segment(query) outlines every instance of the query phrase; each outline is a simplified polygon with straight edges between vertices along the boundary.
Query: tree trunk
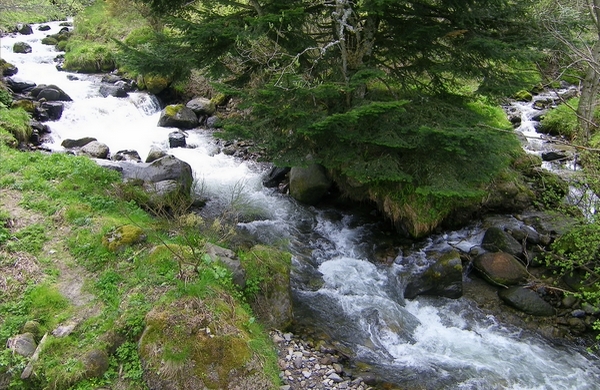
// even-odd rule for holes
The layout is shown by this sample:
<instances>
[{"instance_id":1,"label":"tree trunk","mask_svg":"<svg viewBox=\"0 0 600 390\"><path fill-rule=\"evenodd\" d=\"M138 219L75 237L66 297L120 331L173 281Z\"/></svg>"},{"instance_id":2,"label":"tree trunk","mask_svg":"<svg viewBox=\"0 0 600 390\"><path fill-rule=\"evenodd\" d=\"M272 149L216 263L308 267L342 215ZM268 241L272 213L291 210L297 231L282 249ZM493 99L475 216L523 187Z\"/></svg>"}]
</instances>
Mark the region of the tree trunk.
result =
<instances>
[{"instance_id":1,"label":"tree trunk","mask_svg":"<svg viewBox=\"0 0 600 390\"><path fill-rule=\"evenodd\" d=\"M579 120L580 130L580 142L585 145L589 142L592 132L596 130L598 126L594 119L594 114L598 99L597 97L600 90L600 70L598 65L600 64L600 0L594 0L590 2L591 15L596 28L596 32L598 36L593 46L590 51L591 56L588 60L586 75L582 83L580 100L577 112Z\"/></svg>"}]
</instances>

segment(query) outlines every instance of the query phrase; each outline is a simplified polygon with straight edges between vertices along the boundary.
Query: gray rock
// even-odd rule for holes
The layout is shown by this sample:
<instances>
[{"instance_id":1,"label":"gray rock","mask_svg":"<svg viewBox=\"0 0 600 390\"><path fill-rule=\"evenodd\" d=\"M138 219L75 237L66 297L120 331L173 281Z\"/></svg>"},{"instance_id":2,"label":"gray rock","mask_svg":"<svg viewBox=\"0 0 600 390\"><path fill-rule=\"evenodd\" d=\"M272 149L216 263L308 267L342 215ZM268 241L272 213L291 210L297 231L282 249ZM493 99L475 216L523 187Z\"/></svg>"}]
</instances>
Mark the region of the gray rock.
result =
<instances>
[{"instance_id":1,"label":"gray rock","mask_svg":"<svg viewBox=\"0 0 600 390\"><path fill-rule=\"evenodd\" d=\"M523 248L521 244L508 233L497 227L489 227L487 230L483 238L481 246L485 249L492 252L504 252L516 257L523 257Z\"/></svg>"},{"instance_id":2,"label":"gray rock","mask_svg":"<svg viewBox=\"0 0 600 390\"><path fill-rule=\"evenodd\" d=\"M102 96L106 98L106 97L110 96L122 98L123 97L127 97L128 95L128 91L126 87L114 85L108 85L104 84L100 86L99 91Z\"/></svg>"},{"instance_id":3,"label":"gray rock","mask_svg":"<svg viewBox=\"0 0 600 390\"><path fill-rule=\"evenodd\" d=\"M82 147L94 141L97 141L97 139L92 137L85 137L76 140L70 139L66 139L62 141L61 146L68 149L73 148L77 148Z\"/></svg>"},{"instance_id":4,"label":"gray rock","mask_svg":"<svg viewBox=\"0 0 600 390\"><path fill-rule=\"evenodd\" d=\"M7 85L13 92L17 93L21 93L31 89L34 89L36 86L36 84L31 82L14 80L12 78L8 78L5 80Z\"/></svg>"},{"instance_id":5,"label":"gray rock","mask_svg":"<svg viewBox=\"0 0 600 390\"><path fill-rule=\"evenodd\" d=\"M47 101L72 101L71 97L59 87L55 85L50 85L40 84L31 90L30 95L38 100L44 99Z\"/></svg>"},{"instance_id":6,"label":"gray rock","mask_svg":"<svg viewBox=\"0 0 600 390\"><path fill-rule=\"evenodd\" d=\"M206 243L205 248L206 254L210 256L215 261L219 261L229 269L232 273L233 282L242 288L244 288L246 284L246 275L245 271L242 267L241 263L233 251L210 243Z\"/></svg>"},{"instance_id":7,"label":"gray rock","mask_svg":"<svg viewBox=\"0 0 600 390\"><path fill-rule=\"evenodd\" d=\"M543 161L553 161L563 159L567 157L567 155L566 154L554 151L551 151L547 152L543 152L541 156Z\"/></svg>"},{"instance_id":8,"label":"gray rock","mask_svg":"<svg viewBox=\"0 0 600 390\"><path fill-rule=\"evenodd\" d=\"M111 158L111 160L116 161L124 161L141 162L141 158L136 150L123 150L116 152Z\"/></svg>"},{"instance_id":9,"label":"gray rock","mask_svg":"<svg viewBox=\"0 0 600 390\"><path fill-rule=\"evenodd\" d=\"M17 32L23 35L29 35L33 34L33 30L30 24L18 24L17 27Z\"/></svg>"},{"instance_id":10,"label":"gray rock","mask_svg":"<svg viewBox=\"0 0 600 390\"><path fill-rule=\"evenodd\" d=\"M540 297L535 291L521 286L514 286L506 289L501 289L498 293L499 296L504 302L513 307L528 314L536 316L551 316L555 314L554 308L547 302Z\"/></svg>"},{"instance_id":11,"label":"gray rock","mask_svg":"<svg viewBox=\"0 0 600 390\"><path fill-rule=\"evenodd\" d=\"M15 53L24 54L28 54L32 52L32 47L28 44L25 42L16 42L13 46L13 52Z\"/></svg>"},{"instance_id":12,"label":"gray rock","mask_svg":"<svg viewBox=\"0 0 600 390\"><path fill-rule=\"evenodd\" d=\"M15 336L9 339L7 343L7 347L13 351L13 352L22 356L29 357L33 355L37 347L37 345L34 339L34 335L31 333L23 333Z\"/></svg>"},{"instance_id":13,"label":"gray rock","mask_svg":"<svg viewBox=\"0 0 600 390\"><path fill-rule=\"evenodd\" d=\"M209 99L204 98L198 97L189 101L185 106L189 108L198 116L211 116L215 113L216 109L215 104Z\"/></svg>"},{"instance_id":14,"label":"gray rock","mask_svg":"<svg viewBox=\"0 0 600 390\"><path fill-rule=\"evenodd\" d=\"M2 70L2 76L7 77L13 76L14 75L18 73L18 68L14 65L7 62L1 59L0 60L0 67Z\"/></svg>"},{"instance_id":15,"label":"gray rock","mask_svg":"<svg viewBox=\"0 0 600 390\"><path fill-rule=\"evenodd\" d=\"M485 253L475 258L473 262L474 269L480 273L486 280L495 285L506 286L518 284L526 280L529 275L525 267L515 258L511 255L503 252Z\"/></svg>"},{"instance_id":16,"label":"gray rock","mask_svg":"<svg viewBox=\"0 0 600 390\"><path fill-rule=\"evenodd\" d=\"M109 153L109 147L105 144L98 141L92 141L81 148L81 152L91 157L95 158L106 159Z\"/></svg>"},{"instance_id":17,"label":"gray rock","mask_svg":"<svg viewBox=\"0 0 600 390\"><path fill-rule=\"evenodd\" d=\"M172 148L185 147L187 146L186 142L186 138L184 133L179 131L174 131L176 132L171 132L168 136L169 143L169 147Z\"/></svg>"},{"instance_id":18,"label":"gray rock","mask_svg":"<svg viewBox=\"0 0 600 390\"><path fill-rule=\"evenodd\" d=\"M198 118L192 110L182 105L169 105L162 110L161 115L158 122L158 126L163 127L172 127L184 129L190 129L198 126Z\"/></svg>"},{"instance_id":19,"label":"gray rock","mask_svg":"<svg viewBox=\"0 0 600 390\"><path fill-rule=\"evenodd\" d=\"M47 31L51 29L51 27L47 25L41 25L38 27L38 31Z\"/></svg>"},{"instance_id":20,"label":"gray rock","mask_svg":"<svg viewBox=\"0 0 600 390\"><path fill-rule=\"evenodd\" d=\"M61 118L64 108L64 107L63 103L56 101L45 101L47 102L43 102L40 106L40 109L45 110L50 120L58 120Z\"/></svg>"},{"instance_id":21,"label":"gray rock","mask_svg":"<svg viewBox=\"0 0 600 390\"><path fill-rule=\"evenodd\" d=\"M205 122L205 127L211 129L217 127L218 121L219 123L219 119L218 117L213 115L213 116L208 117Z\"/></svg>"},{"instance_id":22,"label":"gray rock","mask_svg":"<svg viewBox=\"0 0 600 390\"><path fill-rule=\"evenodd\" d=\"M316 164L312 164L307 167L293 167L290 171L290 195L295 199L302 203L313 205L317 204L328 192L333 182L328 177L324 168L320 165Z\"/></svg>"},{"instance_id":23,"label":"gray rock","mask_svg":"<svg viewBox=\"0 0 600 390\"><path fill-rule=\"evenodd\" d=\"M145 161L146 163L150 163L163 157L167 155L166 151L163 150L157 147L152 147L148 154L148 155Z\"/></svg>"},{"instance_id":24,"label":"gray rock","mask_svg":"<svg viewBox=\"0 0 600 390\"><path fill-rule=\"evenodd\" d=\"M460 254L455 250L445 253L439 253L429 254L428 257L436 259L424 272L417 276L413 275L413 277L406 287L404 294L405 298L412 299L419 295L429 295L453 298L458 298L462 296L462 273L463 269Z\"/></svg>"}]
</instances>

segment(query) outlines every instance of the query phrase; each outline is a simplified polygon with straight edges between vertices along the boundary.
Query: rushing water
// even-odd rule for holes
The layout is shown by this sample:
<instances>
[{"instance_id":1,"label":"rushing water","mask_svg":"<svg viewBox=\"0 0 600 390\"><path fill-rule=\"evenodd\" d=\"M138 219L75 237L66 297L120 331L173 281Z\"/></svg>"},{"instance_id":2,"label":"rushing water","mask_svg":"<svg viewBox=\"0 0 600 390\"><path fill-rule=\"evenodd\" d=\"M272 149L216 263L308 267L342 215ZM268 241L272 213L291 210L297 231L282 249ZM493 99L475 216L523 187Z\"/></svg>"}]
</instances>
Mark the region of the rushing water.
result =
<instances>
[{"instance_id":1,"label":"rushing water","mask_svg":"<svg viewBox=\"0 0 600 390\"><path fill-rule=\"evenodd\" d=\"M477 226L433 237L402 252L387 265L372 263L375 253L391 239L375 217L358 213L349 214L333 209L308 208L261 186L265 166L241 161L221 153L209 131L198 129L188 131L188 148L172 149L168 152L192 165L197 184L196 190L210 200L204 211L211 217L230 210L239 213L244 221L237 226L258 241L274 244L287 241L294 256L293 286L296 318L331 336L340 346L349 350L360 360L369 363L382 379L409 388L436 389L600 389L600 369L596 360L574 347L557 346L543 339L500 324L493 317L485 315L466 299L419 298L411 301L404 301L403 290L411 275L429 263L428 251L458 248L464 251L479 245L483 230ZM58 23L50 23L52 31L41 33L34 25L35 35L2 37L1 43L2 57L20 68L15 79L58 85L72 97L59 121L49 123L53 137L44 146L60 152L62 139L91 136L108 145L112 153L127 149L136 149L143 159L152 146L168 149L167 135L173 130L157 127L159 107L155 98L144 93L132 93L126 98L102 97L99 92L100 76L75 75L76 79L56 70L53 60L57 53L50 47L39 44L46 34L58 32ZM27 41L33 48L32 54L13 54L12 45L17 41Z\"/></svg>"}]
</instances>

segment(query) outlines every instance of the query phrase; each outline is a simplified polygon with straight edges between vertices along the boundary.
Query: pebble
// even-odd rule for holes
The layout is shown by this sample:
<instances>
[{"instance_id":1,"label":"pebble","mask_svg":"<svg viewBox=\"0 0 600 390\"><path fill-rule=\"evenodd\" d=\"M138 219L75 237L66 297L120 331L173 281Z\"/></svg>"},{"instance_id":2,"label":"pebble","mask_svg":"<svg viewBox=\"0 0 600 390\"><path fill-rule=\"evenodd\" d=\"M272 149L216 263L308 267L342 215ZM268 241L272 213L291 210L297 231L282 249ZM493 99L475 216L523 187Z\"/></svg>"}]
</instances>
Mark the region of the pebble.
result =
<instances>
[{"instance_id":1,"label":"pebble","mask_svg":"<svg viewBox=\"0 0 600 390\"><path fill-rule=\"evenodd\" d=\"M275 330L271 332L271 337L278 349L280 374L283 384L279 390L302 390L306 389L327 390L373 390L373 388L367 385L361 377L352 378L346 374L335 350L323 347L317 350L309 344L291 333L282 333Z\"/></svg>"}]
</instances>

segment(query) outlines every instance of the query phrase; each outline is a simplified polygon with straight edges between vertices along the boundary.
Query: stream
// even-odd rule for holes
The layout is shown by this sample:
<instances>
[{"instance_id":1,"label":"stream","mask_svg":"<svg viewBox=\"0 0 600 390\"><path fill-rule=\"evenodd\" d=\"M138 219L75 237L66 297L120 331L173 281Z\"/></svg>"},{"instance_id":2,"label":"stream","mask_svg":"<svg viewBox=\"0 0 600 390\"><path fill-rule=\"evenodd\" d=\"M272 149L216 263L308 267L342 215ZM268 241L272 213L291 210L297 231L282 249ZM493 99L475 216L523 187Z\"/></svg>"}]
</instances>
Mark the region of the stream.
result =
<instances>
[{"instance_id":1,"label":"stream","mask_svg":"<svg viewBox=\"0 0 600 390\"><path fill-rule=\"evenodd\" d=\"M298 322L330 337L340 346L368 365L385 381L411 389L600 389L600 366L597 359L575 345L559 344L501 323L477 308L474 302L466 298L453 299L424 297L404 300L404 289L413 274L429 264L428 253L458 248L466 252L480 245L484 229L479 223L404 246L400 254L395 253L388 265L374 262L378 251L394 242L387 225L371 212L348 211L331 208L306 207L275 191L263 187L262 180L269 166L224 155L208 129L188 130L187 148L169 149L169 153L191 165L196 181L196 191L209 200L203 211L205 217L215 217L232 210L241 216L238 228L258 242L276 245L286 242L293 255L293 295ZM40 44L41 38L59 31L58 22L52 22L50 31L40 32L34 24L34 35L6 35L0 41L2 58L20 68L13 79L45 84L56 84L72 97L73 101L65 103L65 109L60 121L47 122L53 133L43 147L62 153L61 140L94 137L109 146L112 153L134 148L144 160L152 146L168 149L168 135L173 129L156 127L161 107L156 98L144 92L131 92L127 98L104 97L100 94L101 76L58 72L54 60L57 54L54 47ZM11 48L16 41L28 42L34 50L29 54L14 54ZM467 274L463 283L471 283Z\"/></svg>"}]
</instances>

